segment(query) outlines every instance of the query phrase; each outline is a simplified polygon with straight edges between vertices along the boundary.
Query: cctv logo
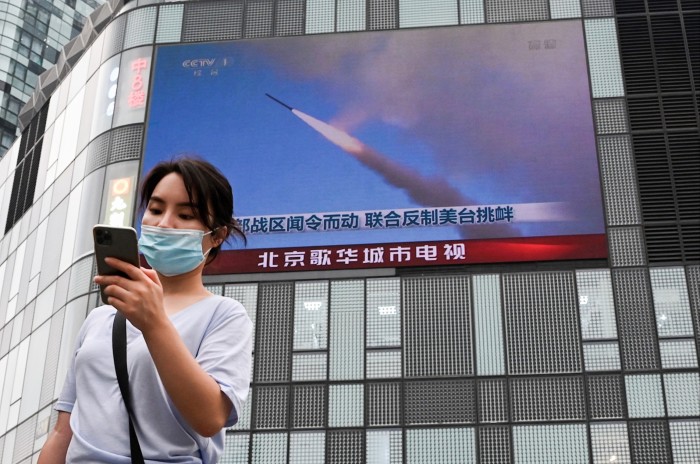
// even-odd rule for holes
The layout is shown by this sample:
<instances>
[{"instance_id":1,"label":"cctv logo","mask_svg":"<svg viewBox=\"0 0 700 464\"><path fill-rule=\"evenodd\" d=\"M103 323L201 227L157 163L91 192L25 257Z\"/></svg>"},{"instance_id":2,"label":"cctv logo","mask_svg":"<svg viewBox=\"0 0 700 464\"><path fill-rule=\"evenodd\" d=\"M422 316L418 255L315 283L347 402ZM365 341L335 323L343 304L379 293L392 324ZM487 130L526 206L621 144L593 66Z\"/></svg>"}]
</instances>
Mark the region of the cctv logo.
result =
<instances>
[{"instance_id":1,"label":"cctv logo","mask_svg":"<svg viewBox=\"0 0 700 464\"><path fill-rule=\"evenodd\" d=\"M182 67L188 69L193 69L211 67L216 63L216 58L204 58L202 59L198 59L186 60L182 62Z\"/></svg>"}]
</instances>

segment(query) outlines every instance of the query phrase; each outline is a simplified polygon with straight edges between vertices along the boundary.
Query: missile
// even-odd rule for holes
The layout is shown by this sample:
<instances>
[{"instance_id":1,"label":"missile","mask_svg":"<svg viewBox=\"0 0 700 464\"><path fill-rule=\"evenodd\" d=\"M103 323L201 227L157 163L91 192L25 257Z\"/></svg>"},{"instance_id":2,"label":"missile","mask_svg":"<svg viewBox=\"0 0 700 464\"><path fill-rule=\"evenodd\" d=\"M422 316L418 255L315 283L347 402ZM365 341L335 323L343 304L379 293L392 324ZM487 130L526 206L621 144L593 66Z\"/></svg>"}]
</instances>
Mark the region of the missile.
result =
<instances>
[{"instance_id":1,"label":"missile","mask_svg":"<svg viewBox=\"0 0 700 464\"><path fill-rule=\"evenodd\" d=\"M280 100L276 98L268 93L265 93L265 95L274 101L278 103L286 108L291 111L293 110L293 108Z\"/></svg>"}]
</instances>

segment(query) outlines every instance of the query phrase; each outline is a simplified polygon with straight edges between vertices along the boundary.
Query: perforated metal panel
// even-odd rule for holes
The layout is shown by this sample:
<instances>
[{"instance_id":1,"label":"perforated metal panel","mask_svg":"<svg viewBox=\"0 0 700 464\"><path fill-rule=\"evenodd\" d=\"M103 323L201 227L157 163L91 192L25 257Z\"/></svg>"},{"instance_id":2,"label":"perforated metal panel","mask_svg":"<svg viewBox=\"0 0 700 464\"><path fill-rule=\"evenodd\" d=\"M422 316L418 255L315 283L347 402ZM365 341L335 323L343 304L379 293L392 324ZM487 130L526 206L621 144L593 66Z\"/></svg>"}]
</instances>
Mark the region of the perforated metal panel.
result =
<instances>
[{"instance_id":1,"label":"perforated metal panel","mask_svg":"<svg viewBox=\"0 0 700 464\"><path fill-rule=\"evenodd\" d=\"M558 377L554 378L536 378L512 379L510 385L512 420L516 422L533 421L548 421L586 419L586 413L583 381L581 377Z\"/></svg>"},{"instance_id":2,"label":"perforated metal panel","mask_svg":"<svg viewBox=\"0 0 700 464\"><path fill-rule=\"evenodd\" d=\"M337 0L337 32L354 31L358 31L366 29L366 0Z\"/></svg>"},{"instance_id":3,"label":"perforated metal panel","mask_svg":"<svg viewBox=\"0 0 700 464\"><path fill-rule=\"evenodd\" d=\"M292 390L293 394L293 410L292 423L294 428L322 428L326 426L326 385L294 385Z\"/></svg>"},{"instance_id":4,"label":"perforated metal panel","mask_svg":"<svg viewBox=\"0 0 700 464\"><path fill-rule=\"evenodd\" d=\"M671 267L669 268L653 268L649 269L656 317L658 337L676 337L683 336L692 337L694 333L684 268L680 267Z\"/></svg>"},{"instance_id":5,"label":"perforated metal panel","mask_svg":"<svg viewBox=\"0 0 700 464\"><path fill-rule=\"evenodd\" d=\"M625 376L625 383L627 400L628 414L630 418L642 418L665 417L665 412L661 376L653 374L647 375L635 375Z\"/></svg>"},{"instance_id":6,"label":"perforated metal panel","mask_svg":"<svg viewBox=\"0 0 700 464\"><path fill-rule=\"evenodd\" d=\"M388 378L401 377L402 373L401 356L401 350L393 350L369 351L367 353L367 379Z\"/></svg>"},{"instance_id":7,"label":"perforated metal panel","mask_svg":"<svg viewBox=\"0 0 700 464\"><path fill-rule=\"evenodd\" d=\"M373 30L394 29L398 27L398 21L397 4L396 0L368 0L368 29Z\"/></svg>"},{"instance_id":8,"label":"perforated metal panel","mask_svg":"<svg viewBox=\"0 0 700 464\"><path fill-rule=\"evenodd\" d=\"M401 345L401 281L397 278L386 278L384 279L368 279L366 283L367 303L366 315L367 337L366 343L368 348L381 347L397 347Z\"/></svg>"},{"instance_id":9,"label":"perforated metal panel","mask_svg":"<svg viewBox=\"0 0 700 464\"><path fill-rule=\"evenodd\" d=\"M676 464L695 464L700 462L700 421L694 420L692 421L670 421L669 425L673 455L673 462Z\"/></svg>"},{"instance_id":10,"label":"perforated metal panel","mask_svg":"<svg viewBox=\"0 0 700 464\"><path fill-rule=\"evenodd\" d=\"M326 33L335 32L335 0L306 0L306 15L305 30L306 34Z\"/></svg>"},{"instance_id":11,"label":"perforated metal panel","mask_svg":"<svg viewBox=\"0 0 700 464\"><path fill-rule=\"evenodd\" d=\"M35 434L37 422L37 416L35 414L17 426L15 434L15 439L13 457L11 462L15 463L19 462L23 459L28 458L32 454L35 437Z\"/></svg>"},{"instance_id":12,"label":"perforated metal panel","mask_svg":"<svg viewBox=\"0 0 700 464\"><path fill-rule=\"evenodd\" d=\"M551 18L554 19L581 18L581 6L579 1L573 0L550 0L550 10Z\"/></svg>"},{"instance_id":13,"label":"perforated metal panel","mask_svg":"<svg viewBox=\"0 0 700 464\"><path fill-rule=\"evenodd\" d=\"M274 4L274 0L247 0L245 7L245 15L244 22L245 28L244 33L244 37L249 38L267 37L272 35Z\"/></svg>"},{"instance_id":14,"label":"perforated metal panel","mask_svg":"<svg viewBox=\"0 0 700 464\"><path fill-rule=\"evenodd\" d=\"M156 43L178 42L181 40L182 22L184 8L184 4L176 4L174 5L162 5L159 7L157 31L156 32Z\"/></svg>"},{"instance_id":15,"label":"perforated metal panel","mask_svg":"<svg viewBox=\"0 0 700 464\"><path fill-rule=\"evenodd\" d=\"M401 430L373 430L367 432L367 447L366 464L402 464L403 458L402 434Z\"/></svg>"},{"instance_id":16,"label":"perforated metal panel","mask_svg":"<svg viewBox=\"0 0 700 464\"><path fill-rule=\"evenodd\" d=\"M253 345L255 348L255 334L257 305L257 298L258 288L257 284L227 284L224 289L224 296L235 299L242 304L253 324Z\"/></svg>"},{"instance_id":17,"label":"perforated metal panel","mask_svg":"<svg viewBox=\"0 0 700 464\"><path fill-rule=\"evenodd\" d=\"M613 98L609 99L597 99L593 100L593 106L595 118L597 135L606 135L624 133L629 131L629 127L627 121L627 110L625 100L621 98Z\"/></svg>"},{"instance_id":18,"label":"perforated metal panel","mask_svg":"<svg viewBox=\"0 0 700 464\"><path fill-rule=\"evenodd\" d=\"M444 464L470 464L476 462L474 429L465 427L459 428L406 429L406 462L412 464L433 464L437 462Z\"/></svg>"},{"instance_id":19,"label":"perforated metal panel","mask_svg":"<svg viewBox=\"0 0 700 464\"><path fill-rule=\"evenodd\" d=\"M608 235L610 251L610 261L612 267L633 266L641 266L646 264L646 256L643 235L641 227L612 227L608 229Z\"/></svg>"},{"instance_id":20,"label":"perforated metal panel","mask_svg":"<svg viewBox=\"0 0 700 464\"><path fill-rule=\"evenodd\" d=\"M257 386L255 389L254 399L255 403L255 420L254 425L256 429L269 429L288 428L288 412L289 390L288 386Z\"/></svg>"},{"instance_id":21,"label":"perforated metal panel","mask_svg":"<svg viewBox=\"0 0 700 464\"><path fill-rule=\"evenodd\" d=\"M548 4L547 0L523 0L515 2L508 0L486 0L486 17L488 23L494 23L524 21L537 21L549 19Z\"/></svg>"},{"instance_id":22,"label":"perforated metal panel","mask_svg":"<svg viewBox=\"0 0 700 464\"><path fill-rule=\"evenodd\" d=\"M663 369L693 368L698 369L698 360L695 343L693 339L686 340L660 340L660 350L661 362Z\"/></svg>"},{"instance_id":23,"label":"perforated metal panel","mask_svg":"<svg viewBox=\"0 0 700 464\"><path fill-rule=\"evenodd\" d=\"M628 423L630 440L632 459L635 464L666 464L671 463L671 456L669 456L670 445L666 421L637 421Z\"/></svg>"},{"instance_id":24,"label":"perforated metal panel","mask_svg":"<svg viewBox=\"0 0 700 464\"><path fill-rule=\"evenodd\" d=\"M656 348L657 344L656 323L651 305L650 285L646 269L619 269L612 271L614 290L618 307L618 327L623 366L627 370L638 370L657 369L661 366Z\"/></svg>"},{"instance_id":25,"label":"perforated metal panel","mask_svg":"<svg viewBox=\"0 0 700 464\"><path fill-rule=\"evenodd\" d=\"M617 334L611 276L609 270L588 270L576 272L576 281L581 322L581 331L583 340L613 339L617 338Z\"/></svg>"},{"instance_id":26,"label":"perforated metal panel","mask_svg":"<svg viewBox=\"0 0 700 464\"><path fill-rule=\"evenodd\" d=\"M304 33L304 10L305 0L277 0L276 8L275 27L275 36L285 36L300 35Z\"/></svg>"},{"instance_id":27,"label":"perforated metal panel","mask_svg":"<svg viewBox=\"0 0 700 464\"><path fill-rule=\"evenodd\" d=\"M591 17L596 17L613 16L614 14L613 0L582 0L582 5L584 17L590 18Z\"/></svg>"},{"instance_id":28,"label":"perforated metal panel","mask_svg":"<svg viewBox=\"0 0 700 464\"><path fill-rule=\"evenodd\" d=\"M489 423L508 422L509 418L508 410L508 398L506 381L502 379L490 379L486 380L481 380L477 381L478 388L479 408L479 423Z\"/></svg>"},{"instance_id":29,"label":"perforated metal panel","mask_svg":"<svg viewBox=\"0 0 700 464\"><path fill-rule=\"evenodd\" d=\"M327 281L317 282L295 282L295 301L293 350L326 350L328 341L328 332L327 328L328 314L328 296L329 286Z\"/></svg>"},{"instance_id":30,"label":"perforated metal panel","mask_svg":"<svg viewBox=\"0 0 700 464\"><path fill-rule=\"evenodd\" d=\"M331 385L329 388L328 423L328 427L361 427L365 425L364 414L364 385L360 384L352 384L348 385Z\"/></svg>"},{"instance_id":31,"label":"perforated metal panel","mask_svg":"<svg viewBox=\"0 0 700 464\"><path fill-rule=\"evenodd\" d=\"M210 1L194 2L185 3L185 10L182 37L182 42L195 41L240 39L242 35L243 0L230 0L225 2Z\"/></svg>"},{"instance_id":32,"label":"perforated metal panel","mask_svg":"<svg viewBox=\"0 0 700 464\"><path fill-rule=\"evenodd\" d=\"M480 464L509 464L511 460L510 431L508 427L481 427L478 432L480 459Z\"/></svg>"},{"instance_id":33,"label":"perforated metal panel","mask_svg":"<svg viewBox=\"0 0 700 464\"><path fill-rule=\"evenodd\" d=\"M441 424L474 423L476 418L474 387L474 381L467 379L445 381L414 381L405 383L405 408L404 415L406 424Z\"/></svg>"},{"instance_id":34,"label":"perforated metal panel","mask_svg":"<svg viewBox=\"0 0 700 464\"><path fill-rule=\"evenodd\" d=\"M460 24L480 24L485 22L485 13L484 2L481 0L459 0Z\"/></svg>"},{"instance_id":35,"label":"perforated metal panel","mask_svg":"<svg viewBox=\"0 0 700 464\"><path fill-rule=\"evenodd\" d=\"M330 356L329 379L334 380L352 380L364 378L364 347L365 343L364 330L364 282L360 280L352 281L332 281L331 286L331 297L330 301L331 323Z\"/></svg>"},{"instance_id":36,"label":"perforated metal panel","mask_svg":"<svg viewBox=\"0 0 700 464\"><path fill-rule=\"evenodd\" d=\"M224 449L221 458L221 464L248 464L249 447L250 437L249 433L227 433L224 444Z\"/></svg>"},{"instance_id":37,"label":"perforated metal panel","mask_svg":"<svg viewBox=\"0 0 700 464\"><path fill-rule=\"evenodd\" d=\"M580 347L579 319L576 304L575 289L573 273L567 272L557 273L513 274L503 275L504 293L504 306L506 314L509 372L513 374L555 373L578 372L582 370Z\"/></svg>"},{"instance_id":38,"label":"perforated metal panel","mask_svg":"<svg viewBox=\"0 0 700 464\"><path fill-rule=\"evenodd\" d=\"M367 406L369 426L386 426L401 425L401 406L402 402L401 395L401 384L397 382L371 383L367 385L368 389Z\"/></svg>"},{"instance_id":39,"label":"perforated metal panel","mask_svg":"<svg viewBox=\"0 0 700 464\"><path fill-rule=\"evenodd\" d=\"M288 381L290 375L289 368L291 341L290 327L292 315L293 301L293 285L288 283L265 283L259 285L259 306L257 314L257 339L255 349L255 382L263 382Z\"/></svg>"},{"instance_id":40,"label":"perforated metal panel","mask_svg":"<svg viewBox=\"0 0 700 464\"><path fill-rule=\"evenodd\" d=\"M92 255L75 262L70 268L70 277L67 297L67 301L71 301L79 296L89 292L92 284L92 274L94 257Z\"/></svg>"},{"instance_id":41,"label":"perforated metal panel","mask_svg":"<svg viewBox=\"0 0 700 464\"><path fill-rule=\"evenodd\" d=\"M289 464L324 464L325 460L325 432L295 432L290 434Z\"/></svg>"},{"instance_id":42,"label":"perforated metal panel","mask_svg":"<svg viewBox=\"0 0 700 464\"><path fill-rule=\"evenodd\" d=\"M691 305L691 310L693 314L694 323L698 352L700 352L700 266L689 266L685 268L689 291L689 298Z\"/></svg>"},{"instance_id":43,"label":"perforated metal panel","mask_svg":"<svg viewBox=\"0 0 700 464\"><path fill-rule=\"evenodd\" d=\"M471 334L472 330L470 306L469 302L470 288L468 276L448 276L435 278L412 278L403 280L404 341L405 377L440 377L473 375L473 370ZM436 352L442 353L439 357L434 356ZM441 333L439 337L434 336L436 332Z\"/></svg>"},{"instance_id":44,"label":"perforated metal panel","mask_svg":"<svg viewBox=\"0 0 700 464\"><path fill-rule=\"evenodd\" d=\"M109 163L114 163L122 161L140 158L142 145L144 126L141 124L123 127L112 130L112 135L109 159Z\"/></svg>"},{"instance_id":45,"label":"perforated metal panel","mask_svg":"<svg viewBox=\"0 0 700 464\"><path fill-rule=\"evenodd\" d=\"M623 463L631 463L630 455L627 424L623 422L614 422L610 423L591 423L590 428L593 463L598 464Z\"/></svg>"},{"instance_id":46,"label":"perforated metal panel","mask_svg":"<svg viewBox=\"0 0 700 464\"><path fill-rule=\"evenodd\" d=\"M628 136L610 136L606 137L599 137L598 143L606 213L608 224L612 226L639 224L641 220L641 214L639 206L639 195L631 149L631 144Z\"/></svg>"},{"instance_id":47,"label":"perforated metal panel","mask_svg":"<svg viewBox=\"0 0 700 464\"><path fill-rule=\"evenodd\" d=\"M597 375L587 377L590 415L594 419L613 419L625 417L624 410L623 394L621 377L618 375Z\"/></svg>"},{"instance_id":48,"label":"perforated metal panel","mask_svg":"<svg viewBox=\"0 0 700 464\"><path fill-rule=\"evenodd\" d=\"M48 344L44 364L44 371L42 377L42 382L39 405L41 407L50 403L53 398L56 382L56 375L58 364L58 358L60 350L61 339L65 310L61 309L52 316L50 324ZM58 379L60 383L64 379Z\"/></svg>"},{"instance_id":49,"label":"perforated metal panel","mask_svg":"<svg viewBox=\"0 0 700 464\"><path fill-rule=\"evenodd\" d=\"M157 6L136 9L128 13L126 27L124 42L124 49L126 49L138 46L151 44L153 43L156 26Z\"/></svg>"},{"instance_id":50,"label":"perforated metal panel","mask_svg":"<svg viewBox=\"0 0 700 464\"><path fill-rule=\"evenodd\" d=\"M513 435L515 459L515 464L558 464L566 462L568 464L588 464L589 460L586 424L571 424L565 425L513 426Z\"/></svg>"},{"instance_id":51,"label":"perforated metal panel","mask_svg":"<svg viewBox=\"0 0 700 464\"><path fill-rule=\"evenodd\" d=\"M624 97L624 89L620 56L618 47L616 26L615 19L593 19L585 20L584 24L591 81L593 98Z\"/></svg>"},{"instance_id":52,"label":"perforated metal panel","mask_svg":"<svg viewBox=\"0 0 700 464\"><path fill-rule=\"evenodd\" d=\"M458 24L458 11L457 2L453 0L399 0L399 26L402 28L432 26L454 25Z\"/></svg>"},{"instance_id":53,"label":"perforated metal panel","mask_svg":"<svg viewBox=\"0 0 700 464\"><path fill-rule=\"evenodd\" d=\"M292 381L310 381L326 380L327 376L327 357L326 353L293 353Z\"/></svg>"},{"instance_id":54,"label":"perforated metal panel","mask_svg":"<svg viewBox=\"0 0 700 464\"><path fill-rule=\"evenodd\" d=\"M258 433L253 434L252 447L252 464L277 464L286 462L288 443L288 437L287 433Z\"/></svg>"},{"instance_id":55,"label":"perforated metal panel","mask_svg":"<svg viewBox=\"0 0 700 464\"><path fill-rule=\"evenodd\" d=\"M664 374L663 378L664 382L664 391L666 398L667 409L669 417L696 417L700 416L700 374L697 372L682 373Z\"/></svg>"},{"instance_id":56,"label":"perforated metal panel","mask_svg":"<svg viewBox=\"0 0 700 464\"><path fill-rule=\"evenodd\" d=\"M111 140L111 132L107 132L97 137L88 145L87 150L86 169L85 171L86 175L97 169L106 165L109 155L109 148Z\"/></svg>"},{"instance_id":57,"label":"perforated metal panel","mask_svg":"<svg viewBox=\"0 0 700 464\"><path fill-rule=\"evenodd\" d=\"M232 427L228 430L251 430L251 417L252 405L253 401L252 399L253 395L252 391L249 395L248 400L244 402L242 410L238 412L238 422Z\"/></svg>"},{"instance_id":58,"label":"perforated metal panel","mask_svg":"<svg viewBox=\"0 0 700 464\"><path fill-rule=\"evenodd\" d=\"M113 20L107 27L103 33L104 39L102 58L103 62L117 53L123 50L123 46L127 16L128 15L121 15Z\"/></svg>"},{"instance_id":59,"label":"perforated metal panel","mask_svg":"<svg viewBox=\"0 0 700 464\"><path fill-rule=\"evenodd\" d=\"M326 445L327 443L326 455L328 464L364 464L366 446L364 430L335 430L327 432Z\"/></svg>"},{"instance_id":60,"label":"perforated metal panel","mask_svg":"<svg viewBox=\"0 0 700 464\"><path fill-rule=\"evenodd\" d=\"M475 342L477 370L477 375L505 375L505 362L502 307L500 284L500 277L496 275L473 276L473 292L475 327Z\"/></svg>"}]
</instances>

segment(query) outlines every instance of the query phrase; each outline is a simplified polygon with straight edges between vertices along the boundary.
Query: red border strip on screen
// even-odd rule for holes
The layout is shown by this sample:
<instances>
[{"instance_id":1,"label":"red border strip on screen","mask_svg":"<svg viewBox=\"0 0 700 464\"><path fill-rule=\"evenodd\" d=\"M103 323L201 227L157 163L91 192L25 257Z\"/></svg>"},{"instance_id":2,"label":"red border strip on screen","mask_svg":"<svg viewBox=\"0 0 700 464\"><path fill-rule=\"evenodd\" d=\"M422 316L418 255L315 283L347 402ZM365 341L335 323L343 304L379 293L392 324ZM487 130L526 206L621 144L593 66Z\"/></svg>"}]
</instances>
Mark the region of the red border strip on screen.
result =
<instances>
[{"instance_id":1,"label":"red border strip on screen","mask_svg":"<svg viewBox=\"0 0 700 464\"><path fill-rule=\"evenodd\" d=\"M602 259L608 256L606 234L585 235L552 236L540 237L426 242L414 243L392 243L360 245L238 250L224 250L215 261L205 268L205 274L211 275L268 272L305 271L426 266L518 262L547 261L589 259Z\"/></svg>"}]
</instances>

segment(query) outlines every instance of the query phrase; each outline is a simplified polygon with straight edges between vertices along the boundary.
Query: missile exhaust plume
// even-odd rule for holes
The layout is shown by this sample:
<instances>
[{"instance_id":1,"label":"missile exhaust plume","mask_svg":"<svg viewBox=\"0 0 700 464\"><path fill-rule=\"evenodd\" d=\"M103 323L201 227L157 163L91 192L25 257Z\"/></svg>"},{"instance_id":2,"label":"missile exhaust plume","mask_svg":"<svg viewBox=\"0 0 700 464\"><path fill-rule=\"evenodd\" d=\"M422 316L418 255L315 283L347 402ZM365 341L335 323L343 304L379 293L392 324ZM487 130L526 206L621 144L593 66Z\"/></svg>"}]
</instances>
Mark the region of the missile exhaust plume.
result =
<instances>
[{"instance_id":1,"label":"missile exhaust plume","mask_svg":"<svg viewBox=\"0 0 700 464\"><path fill-rule=\"evenodd\" d=\"M477 204L477 202L464 195L444 179L426 177L411 169L401 165L365 144L351 135L327 123L289 106L269 94L265 94L270 98L290 110L296 116L332 143L378 174L390 184L403 190L413 201L422 206L429 207L442 207ZM516 236L520 234L511 224L489 224L476 227L460 227L463 238L472 238L502 236Z\"/></svg>"}]
</instances>

